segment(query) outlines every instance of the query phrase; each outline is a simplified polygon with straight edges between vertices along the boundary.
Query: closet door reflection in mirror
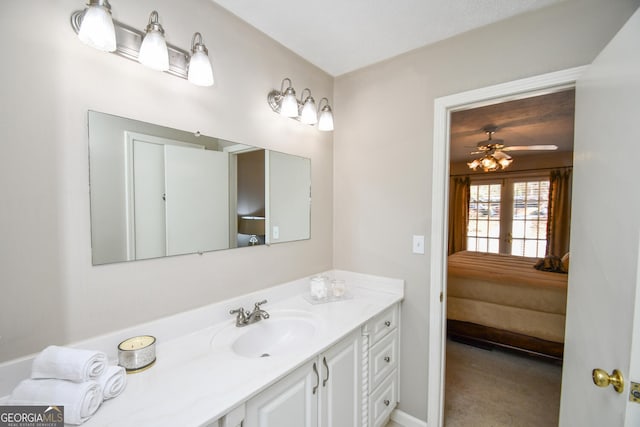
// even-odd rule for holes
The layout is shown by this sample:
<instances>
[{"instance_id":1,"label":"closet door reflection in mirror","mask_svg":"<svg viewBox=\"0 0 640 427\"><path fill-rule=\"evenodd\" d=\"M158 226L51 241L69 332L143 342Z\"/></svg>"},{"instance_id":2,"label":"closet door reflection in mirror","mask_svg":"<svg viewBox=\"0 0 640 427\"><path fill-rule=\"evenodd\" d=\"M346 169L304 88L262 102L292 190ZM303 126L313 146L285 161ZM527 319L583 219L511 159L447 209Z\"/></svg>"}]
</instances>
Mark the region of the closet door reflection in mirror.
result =
<instances>
[{"instance_id":1,"label":"closet door reflection in mirror","mask_svg":"<svg viewBox=\"0 0 640 427\"><path fill-rule=\"evenodd\" d=\"M246 145L111 115L89 111L89 137L92 259L94 265L210 251L253 245L276 243L309 238L309 214L310 160ZM283 232L275 240L267 233L270 211ZM270 209L267 204L271 191L278 204ZM300 204L302 191L306 202L306 210ZM274 174L273 179L269 174L270 169ZM292 187L291 182L299 184Z\"/></svg>"}]
</instances>

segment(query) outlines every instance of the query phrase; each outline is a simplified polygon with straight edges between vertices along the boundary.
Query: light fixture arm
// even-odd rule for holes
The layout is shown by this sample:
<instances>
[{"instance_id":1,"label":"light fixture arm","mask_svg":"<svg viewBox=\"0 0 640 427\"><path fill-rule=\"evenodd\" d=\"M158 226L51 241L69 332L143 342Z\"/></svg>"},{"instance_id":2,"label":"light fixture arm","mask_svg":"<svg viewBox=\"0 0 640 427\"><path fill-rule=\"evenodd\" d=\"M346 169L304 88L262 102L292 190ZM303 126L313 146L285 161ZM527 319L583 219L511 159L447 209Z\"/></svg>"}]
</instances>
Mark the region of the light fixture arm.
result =
<instances>
[{"instance_id":1,"label":"light fixture arm","mask_svg":"<svg viewBox=\"0 0 640 427\"><path fill-rule=\"evenodd\" d=\"M148 24L146 28L146 32L157 31L164 35L164 30L162 26L160 25L159 20L158 12L154 10L155 11L152 11L150 15Z\"/></svg>"},{"instance_id":2,"label":"light fixture arm","mask_svg":"<svg viewBox=\"0 0 640 427\"><path fill-rule=\"evenodd\" d=\"M204 44L202 40L202 36L199 32L195 32L193 37L192 39L191 50L192 54L195 53L199 51L203 52L208 55L208 50Z\"/></svg>"},{"instance_id":3,"label":"light fixture arm","mask_svg":"<svg viewBox=\"0 0 640 427\"><path fill-rule=\"evenodd\" d=\"M301 92L301 93L299 101L300 104L304 104L304 103L308 97L309 98L310 96L312 100L311 92L310 89L306 88ZM305 93L305 91L308 92L308 95L306 99L304 95Z\"/></svg>"},{"instance_id":4,"label":"light fixture arm","mask_svg":"<svg viewBox=\"0 0 640 427\"><path fill-rule=\"evenodd\" d=\"M287 78L284 78L281 83L281 87L280 92L283 96L287 89L292 88L292 83L291 79ZM288 85L286 89L284 87L284 82L287 81L288 81Z\"/></svg>"},{"instance_id":5,"label":"light fixture arm","mask_svg":"<svg viewBox=\"0 0 640 427\"><path fill-rule=\"evenodd\" d=\"M324 97L319 101L318 106L318 112L321 112L323 109L324 108L329 108L330 111L329 103L328 98ZM327 104L323 107L322 104L323 101L327 102L325 103Z\"/></svg>"}]
</instances>

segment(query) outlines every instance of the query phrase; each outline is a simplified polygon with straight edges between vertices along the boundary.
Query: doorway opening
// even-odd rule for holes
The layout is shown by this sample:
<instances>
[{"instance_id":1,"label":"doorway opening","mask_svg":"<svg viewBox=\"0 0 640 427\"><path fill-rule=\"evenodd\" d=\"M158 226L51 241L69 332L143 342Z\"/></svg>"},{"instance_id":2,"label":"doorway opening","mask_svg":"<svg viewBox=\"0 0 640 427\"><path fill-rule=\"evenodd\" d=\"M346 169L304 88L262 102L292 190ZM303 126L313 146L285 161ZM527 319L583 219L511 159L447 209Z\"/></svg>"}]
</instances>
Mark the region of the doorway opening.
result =
<instances>
[{"instance_id":1,"label":"doorway opening","mask_svg":"<svg viewBox=\"0 0 640 427\"><path fill-rule=\"evenodd\" d=\"M448 239L445 404L444 421L452 425L475 423L490 425L510 424L515 420L524 425L553 425L558 420L568 272L574 108L575 89L564 89L544 94L523 94L517 98L484 106L458 109L450 114ZM546 407L544 413L536 412L535 407Z\"/></svg>"},{"instance_id":2,"label":"doorway opening","mask_svg":"<svg viewBox=\"0 0 640 427\"><path fill-rule=\"evenodd\" d=\"M457 111L499 103L530 96L547 94L574 87L576 79L584 72L585 66L570 69L439 98L434 102L434 126L431 237L431 263L429 313L429 344L428 367L429 376L428 385L429 392L428 405L428 425L442 425L444 418L445 353L446 345L446 314L445 305L447 294L448 208L450 151L449 153L451 114Z\"/></svg>"}]
</instances>

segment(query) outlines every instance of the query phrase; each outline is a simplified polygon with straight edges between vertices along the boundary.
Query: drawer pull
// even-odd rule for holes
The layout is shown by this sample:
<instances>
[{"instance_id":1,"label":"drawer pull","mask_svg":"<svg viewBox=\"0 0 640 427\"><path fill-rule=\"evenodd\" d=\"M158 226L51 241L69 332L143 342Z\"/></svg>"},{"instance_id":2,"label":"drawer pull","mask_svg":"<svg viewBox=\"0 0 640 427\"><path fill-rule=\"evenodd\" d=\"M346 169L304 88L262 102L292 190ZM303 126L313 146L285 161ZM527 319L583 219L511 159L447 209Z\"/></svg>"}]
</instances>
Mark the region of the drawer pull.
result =
<instances>
[{"instance_id":1,"label":"drawer pull","mask_svg":"<svg viewBox=\"0 0 640 427\"><path fill-rule=\"evenodd\" d=\"M388 400L384 400L384 402L383 402L385 406L389 406L390 405L390 401Z\"/></svg>"},{"instance_id":2,"label":"drawer pull","mask_svg":"<svg viewBox=\"0 0 640 427\"><path fill-rule=\"evenodd\" d=\"M385 362L389 363L391 359L390 358L389 356L385 356L384 359Z\"/></svg>"},{"instance_id":3,"label":"drawer pull","mask_svg":"<svg viewBox=\"0 0 640 427\"><path fill-rule=\"evenodd\" d=\"M387 321L384 322L385 326L389 327L391 326L391 322L387 320Z\"/></svg>"}]
</instances>

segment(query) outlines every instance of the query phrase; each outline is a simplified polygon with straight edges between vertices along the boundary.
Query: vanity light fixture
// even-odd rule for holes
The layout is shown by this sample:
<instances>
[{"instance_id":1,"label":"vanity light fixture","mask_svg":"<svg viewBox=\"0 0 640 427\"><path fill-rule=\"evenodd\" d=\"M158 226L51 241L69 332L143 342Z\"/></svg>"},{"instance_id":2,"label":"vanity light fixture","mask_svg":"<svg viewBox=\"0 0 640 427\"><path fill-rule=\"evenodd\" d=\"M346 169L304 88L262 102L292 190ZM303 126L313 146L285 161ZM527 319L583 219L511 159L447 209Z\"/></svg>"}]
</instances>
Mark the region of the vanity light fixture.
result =
<instances>
[{"instance_id":1,"label":"vanity light fixture","mask_svg":"<svg viewBox=\"0 0 640 427\"><path fill-rule=\"evenodd\" d=\"M146 33L141 44L138 59L140 63L150 68L160 71L166 71L169 67L169 63L167 46L164 35L164 30L158 21L158 13L154 10L150 15L149 22L146 28Z\"/></svg>"},{"instance_id":2,"label":"vanity light fixture","mask_svg":"<svg viewBox=\"0 0 640 427\"><path fill-rule=\"evenodd\" d=\"M293 89L291 80L288 78L284 78L281 84L280 98L280 114L286 117L294 118L298 116L298 102L296 97L295 90ZM288 80L288 87L284 90L284 82Z\"/></svg>"},{"instance_id":3,"label":"vanity light fixture","mask_svg":"<svg viewBox=\"0 0 640 427\"><path fill-rule=\"evenodd\" d=\"M208 51L202 40L202 35L197 31L192 38L191 53L191 57L188 70L188 80L192 83L199 86L212 86L214 83L213 73L211 63L208 56Z\"/></svg>"},{"instance_id":4,"label":"vanity light fixture","mask_svg":"<svg viewBox=\"0 0 640 427\"><path fill-rule=\"evenodd\" d=\"M300 121L305 124L314 125L318 122L318 118L315 101L311 95L311 91L306 87L301 94L301 98L299 102L301 106L300 111ZM304 98L305 91L309 92L308 93L308 97Z\"/></svg>"},{"instance_id":5,"label":"vanity light fixture","mask_svg":"<svg viewBox=\"0 0 640 427\"><path fill-rule=\"evenodd\" d=\"M111 19L111 7L108 0L88 0L87 9L75 11L71 15L71 25L81 41L97 49L110 52L123 57L187 80L197 85L208 86L213 85L213 75L207 49L202 42L202 37L199 33L195 33L192 41L191 52L166 43L164 31L158 20L158 12L152 11L145 32ZM190 70L193 77L189 78Z\"/></svg>"},{"instance_id":6,"label":"vanity light fixture","mask_svg":"<svg viewBox=\"0 0 640 427\"><path fill-rule=\"evenodd\" d=\"M318 123L318 129L322 131L330 131L334 129L333 124L333 116L331 108L326 97L322 98L317 109L314 98L312 97L310 89L306 88L302 91L300 99L296 99L295 95L295 91L289 78L282 79L281 88L279 91L275 89L269 92L267 98L268 103L273 111L284 116L292 118L304 123L312 126ZM323 108L319 108L324 100L326 103ZM285 82L287 82L287 86L285 89ZM308 94L305 98L306 92Z\"/></svg>"},{"instance_id":7,"label":"vanity light fixture","mask_svg":"<svg viewBox=\"0 0 640 427\"><path fill-rule=\"evenodd\" d=\"M319 104L319 109L322 105L322 100L326 101L326 105L321 108L318 121L318 129L322 131L331 131L334 129L333 116L332 111L327 98L322 98Z\"/></svg>"},{"instance_id":8,"label":"vanity light fixture","mask_svg":"<svg viewBox=\"0 0 640 427\"><path fill-rule=\"evenodd\" d=\"M111 7L108 0L89 0L87 7L83 12L84 16L80 25L78 33L79 39L84 43L92 47L103 51L112 52L116 50L116 39L115 30L111 14Z\"/></svg>"}]
</instances>

